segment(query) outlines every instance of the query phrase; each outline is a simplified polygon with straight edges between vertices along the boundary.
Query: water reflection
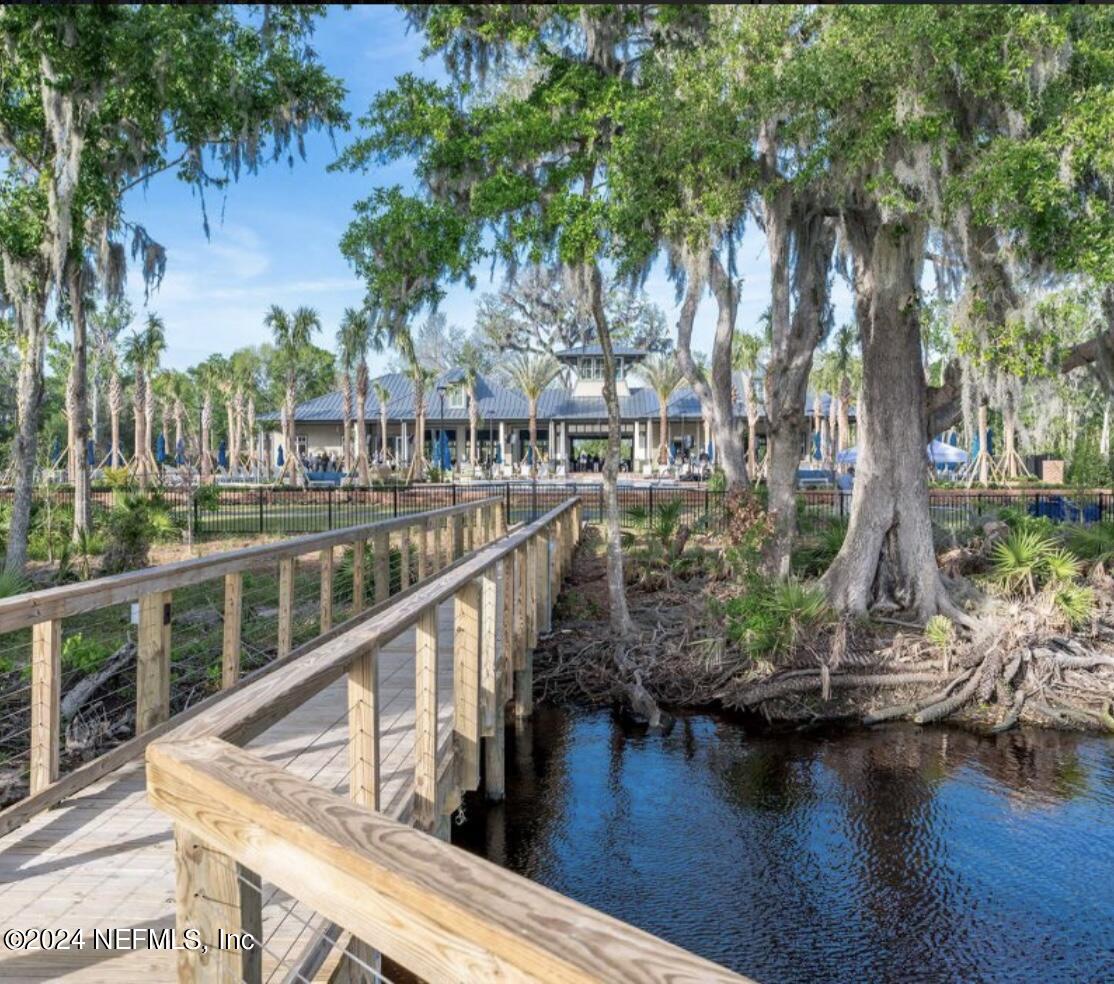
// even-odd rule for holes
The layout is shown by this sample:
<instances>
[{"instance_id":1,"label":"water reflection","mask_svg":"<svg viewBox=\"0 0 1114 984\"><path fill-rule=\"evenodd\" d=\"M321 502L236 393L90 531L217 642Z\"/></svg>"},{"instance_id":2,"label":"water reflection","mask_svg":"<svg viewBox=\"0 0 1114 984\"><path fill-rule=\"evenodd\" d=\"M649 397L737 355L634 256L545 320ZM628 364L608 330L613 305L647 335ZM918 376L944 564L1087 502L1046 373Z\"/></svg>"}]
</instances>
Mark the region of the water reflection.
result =
<instances>
[{"instance_id":1,"label":"water reflection","mask_svg":"<svg viewBox=\"0 0 1114 984\"><path fill-rule=\"evenodd\" d=\"M517 737L508 731L506 803L489 809L470 797L465 825L454 830L454 841L529 877L763 981L1114 980L1114 740L1029 730L986 739L958 730L897 726L870 732L781 737L748 736L737 722L705 716L683 718L670 736L653 738L625 733L609 714L541 709Z\"/></svg>"}]
</instances>

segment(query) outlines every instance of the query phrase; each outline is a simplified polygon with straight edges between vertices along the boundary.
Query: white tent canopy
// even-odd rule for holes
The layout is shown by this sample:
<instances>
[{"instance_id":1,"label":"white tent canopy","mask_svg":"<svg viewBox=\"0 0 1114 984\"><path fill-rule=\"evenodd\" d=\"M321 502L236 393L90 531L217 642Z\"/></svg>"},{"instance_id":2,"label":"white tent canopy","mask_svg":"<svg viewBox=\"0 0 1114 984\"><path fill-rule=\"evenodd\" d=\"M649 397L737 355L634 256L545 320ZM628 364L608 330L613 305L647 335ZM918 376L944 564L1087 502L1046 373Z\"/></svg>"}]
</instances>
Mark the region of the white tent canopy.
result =
<instances>
[{"instance_id":1,"label":"white tent canopy","mask_svg":"<svg viewBox=\"0 0 1114 984\"><path fill-rule=\"evenodd\" d=\"M936 465L947 464L959 464L966 463L969 459L968 453L962 449L938 440L933 440L926 448L927 457ZM851 447L837 454L837 463L841 464L854 465L857 461L858 452L856 447Z\"/></svg>"}]
</instances>

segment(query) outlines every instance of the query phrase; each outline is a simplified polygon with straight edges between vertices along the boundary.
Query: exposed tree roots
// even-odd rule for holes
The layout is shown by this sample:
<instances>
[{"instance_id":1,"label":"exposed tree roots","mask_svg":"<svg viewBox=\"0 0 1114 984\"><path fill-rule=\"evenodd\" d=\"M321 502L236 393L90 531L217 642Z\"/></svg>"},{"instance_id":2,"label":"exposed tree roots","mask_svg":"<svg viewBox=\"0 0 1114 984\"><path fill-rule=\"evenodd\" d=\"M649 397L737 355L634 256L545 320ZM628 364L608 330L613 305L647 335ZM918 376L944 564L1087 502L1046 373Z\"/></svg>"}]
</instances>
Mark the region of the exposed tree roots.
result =
<instances>
[{"instance_id":1,"label":"exposed tree roots","mask_svg":"<svg viewBox=\"0 0 1114 984\"><path fill-rule=\"evenodd\" d=\"M598 563L588 551L578 555L551 634L542 640L534 672L540 699L615 703L657 727L656 708L715 706L758 713L770 721L803 723L839 719L871 724L901 719L926 724L954 718L977 723L996 733L1022 722L1054 727L1114 732L1114 599L1102 591L1098 611L1089 627L1071 630L1051 605L1039 598L1023 603L986 599L976 617L966 620L975 627L942 649L926 640L919 627L888 623L846 621L821 627L773 662L752 658L729 643L722 620L709 616L709 597L739 591L710 562L682 575L630 588L630 609L639 633L634 639L615 644L606 632L607 614L599 610Z\"/></svg>"}]
</instances>

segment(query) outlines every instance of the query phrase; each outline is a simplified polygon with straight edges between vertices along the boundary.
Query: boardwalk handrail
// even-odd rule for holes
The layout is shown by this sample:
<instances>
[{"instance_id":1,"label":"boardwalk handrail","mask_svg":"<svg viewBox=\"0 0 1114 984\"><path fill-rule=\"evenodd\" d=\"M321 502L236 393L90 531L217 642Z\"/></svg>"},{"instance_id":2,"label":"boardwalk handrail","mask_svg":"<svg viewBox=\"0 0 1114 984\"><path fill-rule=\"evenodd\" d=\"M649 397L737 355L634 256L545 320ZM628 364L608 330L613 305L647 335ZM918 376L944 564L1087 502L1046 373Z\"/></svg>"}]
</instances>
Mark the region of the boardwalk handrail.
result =
<instances>
[{"instance_id":1,"label":"boardwalk handrail","mask_svg":"<svg viewBox=\"0 0 1114 984\"><path fill-rule=\"evenodd\" d=\"M147 752L147 780L149 800L175 822L179 861L198 849L193 837L303 902L362 941L369 941L398 963L430 982L513 980L565 981L682 982L742 981L740 977L700 957L370 809L355 804L215 737L176 743L157 742ZM241 979L239 966L229 975L205 979Z\"/></svg>"},{"instance_id":2,"label":"boardwalk handrail","mask_svg":"<svg viewBox=\"0 0 1114 984\"><path fill-rule=\"evenodd\" d=\"M480 499L424 512L409 514L321 533L308 534L283 540L130 571L93 580L31 591L0 599L0 634L15 631L49 620L59 619L113 605L135 601L152 592L186 587L267 562L296 557L332 547L350 544L359 538L370 539L375 532L390 532L414 526L426 518L433 520L465 514L483 506L498 506L504 501L500 495Z\"/></svg>"},{"instance_id":3,"label":"boardwalk handrail","mask_svg":"<svg viewBox=\"0 0 1114 984\"><path fill-rule=\"evenodd\" d=\"M266 564L278 563L277 656L280 662L294 653L294 576L297 557L319 553L321 575L319 637L325 640L333 635L333 550L344 545L353 549L352 623L363 617L369 588L376 603L386 602L391 590L390 558L392 533L399 543L399 586L426 578L471 549L503 533L507 521L502 497L492 496L420 513L412 513L360 525L133 571L88 582L45 589L0 600L0 633L32 627L29 796L0 812L0 832L6 832L140 753L170 718L171 607L173 591L219 577L224 579L223 639L221 689L235 688L240 678L243 574ZM60 779L59 752L62 730L60 680L63 618L137 600L139 604L136 651L136 736ZM370 584L365 584L364 559L367 541L371 541L375 558ZM411 532L419 542L417 571L410 573Z\"/></svg>"},{"instance_id":4,"label":"boardwalk handrail","mask_svg":"<svg viewBox=\"0 0 1114 984\"><path fill-rule=\"evenodd\" d=\"M371 979L368 960L379 951L429 982L508 980L577 981L742 981L742 977L449 845L448 821L466 791L479 789L481 749L487 797L502 798L504 785L504 715L510 699L520 720L532 712L533 647L550 622L551 609L580 531L580 501L574 497L391 600L378 613L183 723L147 749L148 800L175 822L178 927L205 927L208 957L183 953L179 980L261 979L261 961L227 934L262 932L262 893L241 891L238 883L259 885L262 878L319 915L321 941L351 935L340 959L350 961L348 979ZM348 673L349 795L347 800L240 747ZM379 651L415 627L413 788L389 818L381 811ZM453 599L453 709L451 734L438 734L438 605ZM292 971L299 978L316 979L329 952L315 944Z\"/></svg>"},{"instance_id":5,"label":"boardwalk handrail","mask_svg":"<svg viewBox=\"0 0 1114 984\"><path fill-rule=\"evenodd\" d=\"M184 741L213 736L239 744L250 740L344 674L355 660L379 649L409 630L432 608L453 597L500 562L521 554L546 529L574 508L579 512L579 499L570 499L531 523L478 550L451 569L417 585L404 595L396 596L384 609L338 636L318 646L297 661L289 663L253 685L228 696L167 734L166 741ZM514 632L518 634L528 631L526 606L520 606ZM513 644L520 663L525 663L528 653L517 654L527 643L524 639ZM536 637L536 617L532 613L528 623L534 628L528 649ZM571 529L565 552L571 553ZM519 577L526 581L526 570Z\"/></svg>"}]
</instances>

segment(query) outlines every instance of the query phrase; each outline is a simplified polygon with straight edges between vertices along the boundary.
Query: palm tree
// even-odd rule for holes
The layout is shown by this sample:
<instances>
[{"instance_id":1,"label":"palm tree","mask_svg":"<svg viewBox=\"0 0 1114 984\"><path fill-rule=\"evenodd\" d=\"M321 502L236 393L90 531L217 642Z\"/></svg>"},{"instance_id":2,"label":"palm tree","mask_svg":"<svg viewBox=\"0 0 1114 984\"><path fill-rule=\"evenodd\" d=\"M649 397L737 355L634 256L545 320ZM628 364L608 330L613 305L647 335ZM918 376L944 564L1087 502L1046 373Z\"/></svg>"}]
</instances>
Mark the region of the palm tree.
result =
<instances>
[{"instance_id":1,"label":"palm tree","mask_svg":"<svg viewBox=\"0 0 1114 984\"><path fill-rule=\"evenodd\" d=\"M182 372L171 370L162 375L162 385L164 404L168 406L174 423L174 433L173 452L174 454L184 437L185 415L185 408L190 396L190 385L188 377Z\"/></svg>"},{"instance_id":2,"label":"palm tree","mask_svg":"<svg viewBox=\"0 0 1114 984\"><path fill-rule=\"evenodd\" d=\"M760 366L764 342L760 336L745 332L736 332L733 342L733 356L734 368L740 372L742 380L748 432L747 449L747 466L751 481L754 481L758 471L757 452L757 420L759 411L755 379L756 373Z\"/></svg>"},{"instance_id":3,"label":"palm tree","mask_svg":"<svg viewBox=\"0 0 1114 984\"><path fill-rule=\"evenodd\" d=\"M357 360L355 348L355 334L343 320L336 336L339 368L338 377L342 401L343 437L343 465L346 476L354 471L352 448L353 412L352 373Z\"/></svg>"},{"instance_id":4,"label":"palm tree","mask_svg":"<svg viewBox=\"0 0 1114 984\"><path fill-rule=\"evenodd\" d=\"M469 461L473 467L477 464L478 452L478 439L479 407L476 388L480 377L491 369L491 360L486 350L470 338L461 345L455 361L464 375L462 384L467 395L469 422Z\"/></svg>"},{"instance_id":5,"label":"palm tree","mask_svg":"<svg viewBox=\"0 0 1114 984\"><path fill-rule=\"evenodd\" d=\"M390 391L381 382L377 381L372 386L379 405L381 455L383 464L387 465L388 455L388 447L387 428L388 422L387 409L390 398Z\"/></svg>"},{"instance_id":6,"label":"palm tree","mask_svg":"<svg viewBox=\"0 0 1114 984\"><path fill-rule=\"evenodd\" d=\"M287 453L284 474L289 468L288 479L290 485L296 484L298 474L303 467L296 451L294 422L299 371L305 350L310 346L314 332L319 331L321 327L319 316L313 308L301 306L289 314L277 305L273 305L264 318L265 325L271 329L277 351L277 361L284 375L285 391L282 413L282 431Z\"/></svg>"},{"instance_id":7,"label":"palm tree","mask_svg":"<svg viewBox=\"0 0 1114 984\"><path fill-rule=\"evenodd\" d=\"M658 353L644 360L638 370L650 388L654 390L659 404L659 423L660 439L658 451L659 464L668 464L668 402L671 397L683 380L684 376L677 359L669 353Z\"/></svg>"},{"instance_id":8,"label":"palm tree","mask_svg":"<svg viewBox=\"0 0 1114 984\"><path fill-rule=\"evenodd\" d=\"M234 352L230 359L230 371L234 386L232 403L235 420L234 436L232 441L234 466L240 464L246 450L249 466L254 459L254 394L258 384L261 361L257 351L251 348L243 348Z\"/></svg>"},{"instance_id":9,"label":"palm tree","mask_svg":"<svg viewBox=\"0 0 1114 984\"><path fill-rule=\"evenodd\" d=\"M119 372L119 355L115 345L106 348L102 357L108 376L107 396L110 421L110 440L111 444L109 462L110 467L121 467L125 461L120 448L120 418L124 404L124 394Z\"/></svg>"},{"instance_id":10,"label":"palm tree","mask_svg":"<svg viewBox=\"0 0 1114 984\"><path fill-rule=\"evenodd\" d=\"M154 413L154 398L151 383L162 353L166 349L165 328L161 319L152 313L148 317L144 330L133 333L126 346L126 359L133 369L135 378L133 401L133 410L135 421L135 459L140 487L146 486L153 463L150 447L150 435Z\"/></svg>"},{"instance_id":11,"label":"palm tree","mask_svg":"<svg viewBox=\"0 0 1114 984\"><path fill-rule=\"evenodd\" d=\"M861 373L861 362L854 354L857 333L853 325L843 325L837 334L836 351L839 376L838 391L839 396L838 417L838 434L836 442L837 452L845 450L851 446L849 411L854 391L858 389Z\"/></svg>"},{"instance_id":12,"label":"palm tree","mask_svg":"<svg viewBox=\"0 0 1114 984\"><path fill-rule=\"evenodd\" d=\"M508 361L503 370L509 381L521 391L528 401L529 433L531 452L531 476L536 475L538 459L537 440L537 407L540 396L560 371L560 365L551 354L516 353Z\"/></svg>"},{"instance_id":13,"label":"palm tree","mask_svg":"<svg viewBox=\"0 0 1114 984\"><path fill-rule=\"evenodd\" d=\"M210 482L212 475L213 456L212 451L213 392L228 375L227 363L223 356L213 355L192 369L199 394L201 414L199 440L200 478L203 483Z\"/></svg>"},{"instance_id":14,"label":"palm tree","mask_svg":"<svg viewBox=\"0 0 1114 984\"><path fill-rule=\"evenodd\" d=\"M372 346L376 331L374 315L366 310L347 308L344 312L338 338L343 340L342 347L354 362L356 371L356 384L355 388L357 461L360 484L364 486L370 485L370 479L366 430L366 410L369 382L367 359L368 350Z\"/></svg>"}]
</instances>

